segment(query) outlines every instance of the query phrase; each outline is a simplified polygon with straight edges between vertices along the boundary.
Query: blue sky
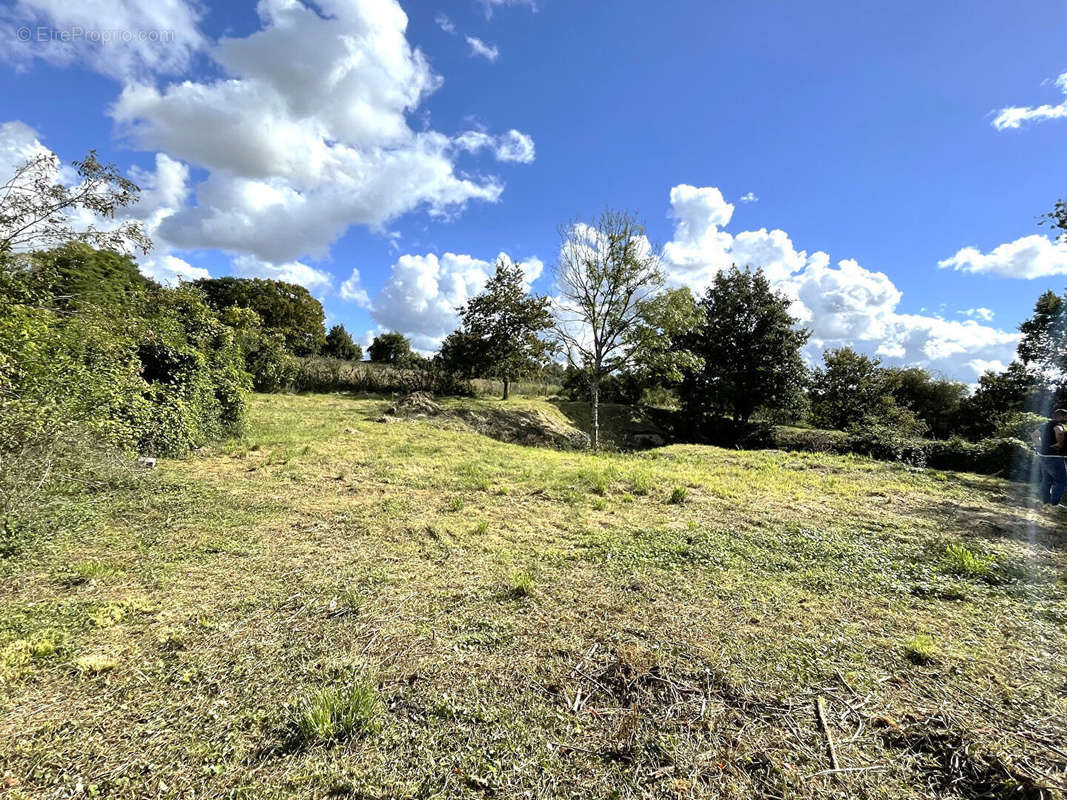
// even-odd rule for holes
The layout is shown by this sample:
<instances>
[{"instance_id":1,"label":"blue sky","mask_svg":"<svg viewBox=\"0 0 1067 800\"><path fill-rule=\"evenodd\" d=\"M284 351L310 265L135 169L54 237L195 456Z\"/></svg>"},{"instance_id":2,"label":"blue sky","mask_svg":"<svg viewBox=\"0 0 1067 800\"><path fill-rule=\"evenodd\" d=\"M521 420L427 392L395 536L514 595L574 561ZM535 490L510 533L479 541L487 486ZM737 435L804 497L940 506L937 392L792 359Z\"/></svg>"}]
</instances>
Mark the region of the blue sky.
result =
<instances>
[{"instance_id":1,"label":"blue sky","mask_svg":"<svg viewBox=\"0 0 1067 800\"><path fill-rule=\"evenodd\" d=\"M330 314L363 339L376 329L400 328L427 351L456 324L452 309L477 292L499 253L524 263L535 290L549 293L560 224L613 207L637 211L664 252L670 283L700 290L729 261L764 266L814 333L810 351L847 344L895 363L919 363L965 381L1012 358L1015 330L1040 292L1067 285L1067 246L1054 242L1035 220L1067 191L1067 77L1062 3L724 3L618 0L450 0L396 3L392 0L275 0L198 4L182 0L64 3L57 0L17 0L0 5L1 57L0 167L42 146L69 162L91 148L128 170L147 188L141 214L158 244L142 268L163 279L230 274L291 278L308 285Z\"/></svg>"}]
</instances>

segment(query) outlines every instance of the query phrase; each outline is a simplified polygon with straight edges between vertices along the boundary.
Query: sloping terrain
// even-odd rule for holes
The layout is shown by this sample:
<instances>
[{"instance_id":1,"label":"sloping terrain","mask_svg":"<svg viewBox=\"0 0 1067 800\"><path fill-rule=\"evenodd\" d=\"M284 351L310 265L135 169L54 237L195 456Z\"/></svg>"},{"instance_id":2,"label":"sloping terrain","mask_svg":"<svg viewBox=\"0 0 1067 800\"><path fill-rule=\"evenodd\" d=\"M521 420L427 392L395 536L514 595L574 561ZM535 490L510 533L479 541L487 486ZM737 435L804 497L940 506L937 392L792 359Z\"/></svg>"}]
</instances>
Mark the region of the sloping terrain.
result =
<instances>
[{"instance_id":1,"label":"sloping terrain","mask_svg":"<svg viewBox=\"0 0 1067 800\"><path fill-rule=\"evenodd\" d=\"M466 398L461 399L449 398L437 403L431 395L421 392L415 392L399 399L376 420L380 422L390 422L402 419L432 420L436 423L452 430L475 432L503 442L533 446L544 446L565 449L579 449L589 447L589 436L574 426L569 419L554 406L539 400L515 399L506 403L493 400Z\"/></svg>"},{"instance_id":2,"label":"sloping terrain","mask_svg":"<svg viewBox=\"0 0 1067 800\"><path fill-rule=\"evenodd\" d=\"M1055 796L1067 779L1067 536L1062 511L1032 510L1006 482L969 475L923 472L857 458L675 446L634 454L603 455L507 444L424 417L378 424L391 402L338 396L259 396L246 439L184 461L164 461L137 487L91 499L78 520L0 567L0 784L12 798L85 797L610 797L1027 798ZM494 401L445 401L444 406L480 413ZM514 408L557 413L520 398Z\"/></svg>"}]
</instances>

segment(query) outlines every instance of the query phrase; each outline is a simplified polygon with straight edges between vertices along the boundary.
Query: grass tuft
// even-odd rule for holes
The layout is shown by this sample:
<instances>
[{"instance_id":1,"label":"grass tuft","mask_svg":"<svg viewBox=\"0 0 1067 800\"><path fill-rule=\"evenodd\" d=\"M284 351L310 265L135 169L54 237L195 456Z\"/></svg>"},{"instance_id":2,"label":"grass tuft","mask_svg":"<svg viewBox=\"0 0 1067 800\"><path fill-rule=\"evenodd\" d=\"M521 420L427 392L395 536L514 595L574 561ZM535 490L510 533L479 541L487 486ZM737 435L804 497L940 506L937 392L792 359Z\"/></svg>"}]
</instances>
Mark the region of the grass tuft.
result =
<instances>
[{"instance_id":1,"label":"grass tuft","mask_svg":"<svg viewBox=\"0 0 1067 800\"><path fill-rule=\"evenodd\" d=\"M675 486L672 490L671 494L668 500L669 504L678 505L684 504L688 497L688 489L684 486Z\"/></svg>"},{"instance_id":2,"label":"grass tuft","mask_svg":"<svg viewBox=\"0 0 1067 800\"><path fill-rule=\"evenodd\" d=\"M904 651L906 658L913 663L920 665L932 663L939 652L933 637L928 634L918 634L911 637L905 642Z\"/></svg>"},{"instance_id":3,"label":"grass tuft","mask_svg":"<svg viewBox=\"0 0 1067 800\"><path fill-rule=\"evenodd\" d=\"M530 596L533 588L533 581L532 577L528 572L521 570L516 570L510 573L508 580L508 591L511 596L517 598Z\"/></svg>"},{"instance_id":4,"label":"grass tuft","mask_svg":"<svg viewBox=\"0 0 1067 800\"><path fill-rule=\"evenodd\" d=\"M166 626L159 630L156 635L157 642L163 650L174 651L182 649L185 644L184 637L182 629L174 626Z\"/></svg>"},{"instance_id":5,"label":"grass tuft","mask_svg":"<svg viewBox=\"0 0 1067 800\"><path fill-rule=\"evenodd\" d=\"M297 709L295 729L299 743L306 744L349 739L374 733L377 729L380 704L375 689L366 683L360 682L343 689L325 688L304 700Z\"/></svg>"},{"instance_id":6,"label":"grass tuft","mask_svg":"<svg viewBox=\"0 0 1067 800\"><path fill-rule=\"evenodd\" d=\"M650 471L642 471L635 474L631 480L632 494L639 496L645 496L650 493L654 485L654 480Z\"/></svg>"},{"instance_id":7,"label":"grass tuft","mask_svg":"<svg viewBox=\"0 0 1067 800\"><path fill-rule=\"evenodd\" d=\"M944 559L944 569L949 574L995 585L1003 582L1003 575L994 556L975 553L963 545L953 544L946 548Z\"/></svg>"}]
</instances>

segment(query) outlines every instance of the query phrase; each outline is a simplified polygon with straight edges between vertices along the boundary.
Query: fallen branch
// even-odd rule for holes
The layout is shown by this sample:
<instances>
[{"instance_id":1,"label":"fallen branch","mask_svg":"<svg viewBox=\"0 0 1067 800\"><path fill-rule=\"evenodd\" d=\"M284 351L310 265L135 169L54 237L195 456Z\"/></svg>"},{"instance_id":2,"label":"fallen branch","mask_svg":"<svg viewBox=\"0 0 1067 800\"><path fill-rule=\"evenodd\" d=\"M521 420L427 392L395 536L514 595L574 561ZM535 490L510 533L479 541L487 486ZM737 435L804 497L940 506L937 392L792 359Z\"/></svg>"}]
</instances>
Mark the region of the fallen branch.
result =
<instances>
[{"instance_id":1,"label":"fallen branch","mask_svg":"<svg viewBox=\"0 0 1067 800\"><path fill-rule=\"evenodd\" d=\"M841 768L839 762L834 741L826 719L825 699L821 695L816 698L815 705L816 717L820 728L825 738L832 766L832 772L840 772Z\"/></svg>"}]
</instances>

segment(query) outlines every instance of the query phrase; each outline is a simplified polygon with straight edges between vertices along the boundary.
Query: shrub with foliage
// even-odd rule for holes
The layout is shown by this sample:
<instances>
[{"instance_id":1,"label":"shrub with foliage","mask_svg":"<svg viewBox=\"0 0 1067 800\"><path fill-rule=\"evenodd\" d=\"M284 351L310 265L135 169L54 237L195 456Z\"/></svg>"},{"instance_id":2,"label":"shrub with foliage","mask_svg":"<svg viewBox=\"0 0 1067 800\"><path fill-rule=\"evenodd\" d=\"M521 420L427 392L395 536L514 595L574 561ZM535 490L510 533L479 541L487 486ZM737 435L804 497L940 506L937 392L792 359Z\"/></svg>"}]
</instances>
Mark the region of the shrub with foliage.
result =
<instances>
[{"instance_id":1,"label":"shrub with foliage","mask_svg":"<svg viewBox=\"0 0 1067 800\"><path fill-rule=\"evenodd\" d=\"M781 450L836 454L848 453L849 435L842 431L819 429L811 429L780 426L774 429L774 447Z\"/></svg>"},{"instance_id":2,"label":"shrub with foliage","mask_svg":"<svg viewBox=\"0 0 1067 800\"><path fill-rule=\"evenodd\" d=\"M145 299L137 352L150 405L150 423L138 432L138 443L142 452L165 454L183 453L208 441L236 432L242 423L245 409L245 392L251 387L242 352L233 329L224 324L208 306L200 292L191 285L151 292Z\"/></svg>"},{"instance_id":3,"label":"shrub with foliage","mask_svg":"<svg viewBox=\"0 0 1067 800\"><path fill-rule=\"evenodd\" d=\"M414 356L410 341L400 333L396 331L380 334L374 338L368 349L369 360L375 363L402 366L406 365Z\"/></svg>"},{"instance_id":4,"label":"shrub with foliage","mask_svg":"<svg viewBox=\"0 0 1067 800\"><path fill-rule=\"evenodd\" d=\"M5 551L19 518L27 522L38 507L57 492L89 480L100 481L113 459L109 456L135 447L137 432L149 422L150 405L143 395L134 338L124 324L100 313L62 314L36 303L40 301L12 284L10 273L0 277L0 399L0 527Z\"/></svg>"},{"instance_id":5,"label":"shrub with foliage","mask_svg":"<svg viewBox=\"0 0 1067 800\"><path fill-rule=\"evenodd\" d=\"M960 409L968 391L965 384L936 377L920 367L888 368L883 370L885 386L898 407L909 411L926 425L932 435L938 438L946 438L954 432L959 422Z\"/></svg>"},{"instance_id":6,"label":"shrub with foliage","mask_svg":"<svg viewBox=\"0 0 1067 800\"><path fill-rule=\"evenodd\" d=\"M166 290L150 284L138 294L113 297L122 307L82 303L71 309L66 296L53 296L55 284L21 261L10 258L0 264L0 512L5 529L15 516L31 514L33 505L66 485L93 480L109 454L178 454L239 429L243 419L248 378L234 330L222 323L191 285Z\"/></svg>"},{"instance_id":7,"label":"shrub with foliage","mask_svg":"<svg viewBox=\"0 0 1067 800\"><path fill-rule=\"evenodd\" d=\"M998 439L1015 439L1025 442L1032 442L1032 435L1042 427L1049 419L1045 416L1031 412L1016 412L1016 413L1005 416L994 431L991 438Z\"/></svg>"},{"instance_id":8,"label":"shrub with foliage","mask_svg":"<svg viewBox=\"0 0 1067 800\"><path fill-rule=\"evenodd\" d=\"M295 379L300 363L287 349L283 338L279 333L265 330L258 315L255 311L234 306L223 311L220 316L223 322L233 330L236 341L244 357L245 369L249 373L254 390L264 392L277 392L289 387Z\"/></svg>"},{"instance_id":9,"label":"shrub with foliage","mask_svg":"<svg viewBox=\"0 0 1067 800\"><path fill-rule=\"evenodd\" d=\"M747 422L759 408L782 409L795 404L803 386L806 373L800 350L809 337L809 331L797 327L798 320L790 315L791 301L774 289L762 271L733 267L716 275L712 285L698 304L698 324L678 344L693 355L678 393L686 409L696 416L730 415L737 423Z\"/></svg>"},{"instance_id":10,"label":"shrub with foliage","mask_svg":"<svg viewBox=\"0 0 1067 800\"><path fill-rule=\"evenodd\" d=\"M265 330L279 334L284 338L287 348L296 356L306 356L318 353L325 342L324 313L322 306L303 286L275 280L225 277L195 281L194 285L203 292L210 307L219 313L233 306L253 310L257 313Z\"/></svg>"},{"instance_id":11,"label":"shrub with foliage","mask_svg":"<svg viewBox=\"0 0 1067 800\"><path fill-rule=\"evenodd\" d=\"M1032 448L1018 439L1006 438L995 438L972 442L957 437L948 441L927 442L927 463L931 468L996 475L1015 480L1030 480L1036 461Z\"/></svg>"},{"instance_id":12,"label":"shrub with foliage","mask_svg":"<svg viewBox=\"0 0 1067 800\"><path fill-rule=\"evenodd\" d=\"M351 336L343 325L337 324L332 327L326 335L321 354L326 357L349 361L360 361L363 355L362 348L354 342Z\"/></svg>"},{"instance_id":13,"label":"shrub with foliage","mask_svg":"<svg viewBox=\"0 0 1067 800\"><path fill-rule=\"evenodd\" d=\"M847 442L848 452L864 455L879 460L903 463L915 466L927 466L927 441L909 437L893 425L871 424L859 427L849 434Z\"/></svg>"}]
</instances>

